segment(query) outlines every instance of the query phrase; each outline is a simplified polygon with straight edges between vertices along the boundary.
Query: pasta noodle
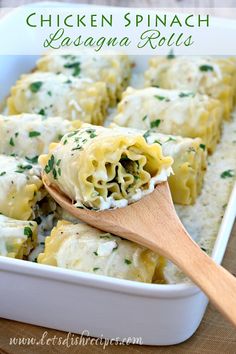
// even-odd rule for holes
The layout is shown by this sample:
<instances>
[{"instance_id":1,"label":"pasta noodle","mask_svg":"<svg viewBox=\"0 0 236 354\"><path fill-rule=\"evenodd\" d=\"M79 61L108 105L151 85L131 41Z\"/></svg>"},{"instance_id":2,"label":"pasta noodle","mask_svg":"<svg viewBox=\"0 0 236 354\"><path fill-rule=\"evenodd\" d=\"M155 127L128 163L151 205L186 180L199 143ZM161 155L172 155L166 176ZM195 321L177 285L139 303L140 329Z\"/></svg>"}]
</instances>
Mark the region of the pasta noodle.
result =
<instances>
[{"instance_id":1,"label":"pasta noodle","mask_svg":"<svg viewBox=\"0 0 236 354\"><path fill-rule=\"evenodd\" d=\"M40 154L47 153L49 144L54 141L56 142L60 140L64 134L77 128L82 124L78 121L71 121L58 117L52 117L45 119L43 116L34 114L22 114L15 116L0 116L0 154L13 155L24 157L28 161L32 163L37 163L38 157Z\"/></svg>"},{"instance_id":2,"label":"pasta noodle","mask_svg":"<svg viewBox=\"0 0 236 354\"><path fill-rule=\"evenodd\" d=\"M78 224L72 224L63 220L58 222L57 226L53 229L50 236L46 238L44 253L39 254L38 259L38 263L45 264L87 272L119 278L149 283L152 282L155 270L160 264L161 257L149 250L132 242L99 230L82 223Z\"/></svg>"},{"instance_id":3,"label":"pasta noodle","mask_svg":"<svg viewBox=\"0 0 236 354\"><path fill-rule=\"evenodd\" d=\"M155 184L162 181L166 180L171 172L172 159L169 157L163 157L160 145L156 144L148 145L140 133L131 133L121 128L112 129L84 124L79 130L65 135L59 144L51 144L49 154L40 156L39 161L44 170L45 177L46 181L62 191L74 202L76 207L85 207L97 209L106 209L116 207L122 207L141 198L144 195L153 191Z\"/></svg>"},{"instance_id":4,"label":"pasta noodle","mask_svg":"<svg viewBox=\"0 0 236 354\"><path fill-rule=\"evenodd\" d=\"M96 55L92 53L79 55L75 54L53 55L49 53L49 54L42 56L37 63L37 69L40 71L60 73L81 78L88 78L96 82L98 81L105 82L107 86L111 105L115 105L117 101L121 99L121 94L127 86L131 75L131 63L127 55L112 54Z\"/></svg>"},{"instance_id":5,"label":"pasta noodle","mask_svg":"<svg viewBox=\"0 0 236 354\"><path fill-rule=\"evenodd\" d=\"M152 128L161 133L179 135L194 138L199 136L207 147L209 152L213 152L220 138L222 121L222 110L219 101L200 94L185 91L169 90L161 89L153 87L137 90L129 88L124 92L122 101L118 104L118 113L114 119L115 123L121 126L130 127L141 129L148 129Z\"/></svg>"},{"instance_id":6,"label":"pasta noodle","mask_svg":"<svg viewBox=\"0 0 236 354\"><path fill-rule=\"evenodd\" d=\"M135 130L130 128L125 128L130 131L140 132L145 138L148 144L158 143L162 148L163 154L166 156L171 156L174 161L172 167L174 173L169 176L168 181L174 203L179 204L187 205L195 203L196 199L200 193L202 188L205 171L206 171L207 163L206 159L207 155L206 149L200 138L185 138L178 136L169 135L158 133L151 129L146 131ZM112 123L112 128L115 127Z\"/></svg>"},{"instance_id":7,"label":"pasta noodle","mask_svg":"<svg viewBox=\"0 0 236 354\"><path fill-rule=\"evenodd\" d=\"M33 221L24 221L12 219L6 216L0 215L0 255L15 258L19 258L21 259L29 254L31 249L35 247L37 242L37 223Z\"/></svg>"},{"instance_id":8,"label":"pasta noodle","mask_svg":"<svg viewBox=\"0 0 236 354\"><path fill-rule=\"evenodd\" d=\"M154 57L150 60L148 69L145 74L146 82L146 86L158 86L162 88L169 89L188 90L208 95L213 98L221 100L224 110L224 115L225 119L229 119L231 113L234 105L236 86L236 63L235 59L231 58L194 57L169 57Z\"/></svg>"},{"instance_id":9,"label":"pasta noodle","mask_svg":"<svg viewBox=\"0 0 236 354\"><path fill-rule=\"evenodd\" d=\"M0 198L0 213L11 218L22 220L28 220L32 215L35 204L45 196L45 191L41 188L43 184L40 178L39 179L40 172L39 168L33 166L23 159L11 156L0 155L0 191L1 189Z\"/></svg>"},{"instance_id":10,"label":"pasta noodle","mask_svg":"<svg viewBox=\"0 0 236 354\"><path fill-rule=\"evenodd\" d=\"M102 82L93 82L89 79L81 79L73 77L68 77L62 74L58 75L54 73L42 72L35 72L35 73L24 75L18 80L16 84L11 90L11 94L7 101L9 114L32 113L40 114L45 117L60 116L65 119L72 120L80 119L82 121L94 124L102 124L104 120L109 101L106 84Z\"/></svg>"}]
</instances>

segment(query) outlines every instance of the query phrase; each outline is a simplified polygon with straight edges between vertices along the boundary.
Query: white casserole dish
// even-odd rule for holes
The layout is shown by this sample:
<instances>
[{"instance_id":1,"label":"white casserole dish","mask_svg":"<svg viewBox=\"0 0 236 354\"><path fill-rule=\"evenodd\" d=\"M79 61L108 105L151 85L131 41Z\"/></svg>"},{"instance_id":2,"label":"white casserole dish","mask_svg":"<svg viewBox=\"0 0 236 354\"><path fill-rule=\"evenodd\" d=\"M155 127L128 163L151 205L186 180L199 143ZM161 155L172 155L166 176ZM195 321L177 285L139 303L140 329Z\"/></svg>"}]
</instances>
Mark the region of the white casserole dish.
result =
<instances>
[{"instance_id":1,"label":"white casserole dish","mask_svg":"<svg viewBox=\"0 0 236 354\"><path fill-rule=\"evenodd\" d=\"M155 345L169 345L179 343L187 339L196 331L203 317L207 304L207 298L196 286L188 284L167 285L147 284L117 279L47 266L0 256L0 316L6 318L51 328L78 333L87 330L91 336L122 340L129 337L141 338L142 344ZM1 56L0 61L0 78L1 84L0 101L7 95L11 86L21 73L29 71L34 67L36 57L26 56ZM213 252L213 258L217 263L221 263L227 244L235 217L236 211L236 188L234 188L220 228ZM137 66L143 70L148 58L139 56L136 60Z\"/></svg>"}]
</instances>

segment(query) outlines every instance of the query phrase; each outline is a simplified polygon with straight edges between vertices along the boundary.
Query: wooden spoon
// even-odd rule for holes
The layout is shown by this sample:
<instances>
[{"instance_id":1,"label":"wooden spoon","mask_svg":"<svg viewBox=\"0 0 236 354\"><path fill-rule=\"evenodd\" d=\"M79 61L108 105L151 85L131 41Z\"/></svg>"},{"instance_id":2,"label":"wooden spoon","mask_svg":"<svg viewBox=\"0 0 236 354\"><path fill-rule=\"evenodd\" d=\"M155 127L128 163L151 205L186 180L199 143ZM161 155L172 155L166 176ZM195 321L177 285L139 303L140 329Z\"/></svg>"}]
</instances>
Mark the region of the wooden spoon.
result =
<instances>
[{"instance_id":1,"label":"wooden spoon","mask_svg":"<svg viewBox=\"0 0 236 354\"><path fill-rule=\"evenodd\" d=\"M167 182L158 184L154 191L140 200L124 208L101 211L93 211L74 207L71 201L67 197L51 186L47 185L46 180L44 180L45 187L53 198L57 201L60 206L65 209L74 216L91 225L100 229L128 239L146 247L164 256L175 263L179 267L202 289L220 312L236 326L236 279L227 271L222 267L214 262L191 238L187 232L176 214Z\"/></svg>"}]
</instances>

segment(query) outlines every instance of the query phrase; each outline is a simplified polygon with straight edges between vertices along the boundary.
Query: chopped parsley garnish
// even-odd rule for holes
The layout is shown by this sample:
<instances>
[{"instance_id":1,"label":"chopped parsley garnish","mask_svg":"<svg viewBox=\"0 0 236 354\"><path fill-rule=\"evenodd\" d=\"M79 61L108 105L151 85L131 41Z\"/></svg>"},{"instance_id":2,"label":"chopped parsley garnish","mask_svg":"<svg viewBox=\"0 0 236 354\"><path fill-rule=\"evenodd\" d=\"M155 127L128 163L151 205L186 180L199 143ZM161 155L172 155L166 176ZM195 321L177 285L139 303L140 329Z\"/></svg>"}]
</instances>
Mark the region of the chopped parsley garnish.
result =
<instances>
[{"instance_id":1,"label":"chopped parsley garnish","mask_svg":"<svg viewBox=\"0 0 236 354\"><path fill-rule=\"evenodd\" d=\"M94 253L93 251L94 255L98 256L98 254L95 250Z\"/></svg>"},{"instance_id":2,"label":"chopped parsley garnish","mask_svg":"<svg viewBox=\"0 0 236 354\"><path fill-rule=\"evenodd\" d=\"M207 64L203 65L202 65L199 67L200 71L206 72L213 71L214 71L214 70L213 66L209 65L205 65Z\"/></svg>"},{"instance_id":3,"label":"chopped parsley garnish","mask_svg":"<svg viewBox=\"0 0 236 354\"><path fill-rule=\"evenodd\" d=\"M101 235L100 234L100 238L106 239L110 239L111 236L108 232L107 234Z\"/></svg>"},{"instance_id":4,"label":"chopped parsley garnish","mask_svg":"<svg viewBox=\"0 0 236 354\"><path fill-rule=\"evenodd\" d=\"M201 143L199 146L199 147L205 151L206 147L206 145Z\"/></svg>"},{"instance_id":5,"label":"chopped parsley garnish","mask_svg":"<svg viewBox=\"0 0 236 354\"><path fill-rule=\"evenodd\" d=\"M167 100L167 98L163 96L157 95L153 96L157 99L161 101L166 100Z\"/></svg>"},{"instance_id":6,"label":"chopped parsley garnish","mask_svg":"<svg viewBox=\"0 0 236 354\"><path fill-rule=\"evenodd\" d=\"M233 170L229 169L230 170L227 170L221 173L220 177L224 179L227 178L229 178L234 177L234 173Z\"/></svg>"},{"instance_id":7,"label":"chopped parsley garnish","mask_svg":"<svg viewBox=\"0 0 236 354\"><path fill-rule=\"evenodd\" d=\"M18 173L22 173L26 170L30 170L32 167L32 165L24 165L21 164L17 165L18 170L14 171Z\"/></svg>"},{"instance_id":8,"label":"chopped parsley garnish","mask_svg":"<svg viewBox=\"0 0 236 354\"><path fill-rule=\"evenodd\" d=\"M77 134L78 132L79 131L75 131L73 132L68 134L68 135L66 136L71 137Z\"/></svg>"},{"instance_id":9,"label":"chopped parsley garnish","mask_svg":"<svg viewBox=\"0 0 236 354\"><path fill-rule=\"evenodd\" d=\"M126 259L124 260L125 264L129 265L132 264L132 261L128 259Z\"/></svg>"},{"instance_id":10,"label":"chopped parsley garnish","mask_svg":"<svg viewBox=\"0 0 236 354\"><path fill-rule=\"evenodd\" d=\"M72 82L69 78L68 80L64 82L67 84L73 83Z\"/></svg>"},{"instance_id":11,"label":"chopped parsley garnish","mask_svg":"<svg viewBox=\"0 0 236 354\"><path fill-rule=\"evenodd\" d=\"M142 119L142 121L145 121L146 120L148 116L146 114Z\"/></svg>"},{"instance_id":12,"label":"chopped parsley garnish","mask_svg":"<svg viewBox=\"0 0 236 354\"><path fill-rule=\"evenodd\" d=\"M205 252L207 252L206 248L202 247L199 247Z\"/></svg>"},{"instance_id":13,"label":"chopped parsley garnish","mask_svg":"<svg viewBox=\"0 0 236 354\"><path fill-rule=\"evenodd\" d=\"M176 139L172 137L169 137L168 140L165 141L165 143L172 141L176 141Z\"/></svg>"},{"instance_id":14,"label":"chopped parsley garnish","mask_svg":"<svg viewBox=\"0 0 236 354\"><path fill-rule=\"evenodd\" d=\"M143 136L147 142L147 138L150 136L150 132L148 129L143 135Z\"/></svg>"},{"instance_id":15,"label":"chopped parsley garnish","mask_svg":"<svg viewBox=\"0 0 236 354\"><path fill-rule=\"evenodd\" d=\"M33 156L35 157L30 158L26 156L25 159L30 162L34 164L38 162L38 156Z\"/></svg>"},{"instance_id":16,"label":"chopped parsley garnish","mask_svg":"<svg viewBox=\"0 0 236 354\"><path fill-rule=\"evenodd\" d=\"M2 176L6 174L6 172L4 171L0 173L0 176Z\"/></svg>"},{"instance_id":17,"label":"chopped parsley garnish","mask_svg":"<svg viewBox=\"0 0 236 354\"><path fill-rule=\"evenodd\" d=\"M161 121L162 120L158 119L156 120L151 122L150 125L151 128L156 128L160 125Z\"/></svg>"},{"instance_id":18,"label":"chopped parsley garnish","mask_svg":"<svg viewBox=\"0 0 236 354\"><path fill-rule=\"evenodd\" d=\"M66 138L63 142L63 145L66 145L68 141L67 140Z\"/></svg>"},{"instance_id":19,"label":"chopped parsley garnish","mask_svg":"<svg viewBox=\"0 0 236 354\"><path fill-rule=\"evenodd\" d=\"M59 166L61 162L61 159L59 159L56 163L57 166Z\"/></svg>"},{"instance_id":20,"label":"chopped parsley garnish","mask_svg":"<svg viewBox=\"0 0 236 354\"><path fill-rule=\"evenodd\" d=\"M59 134L57 138L59 141L63 138L63 135L61 134Z\"/></svg>"},{"instance_id":21,"label":"chopped parsley garnish","mask_svg":"<svg viewBox=\"0 0 236 354\"><path fill-rule=\"evenodd\" d=\"M167 59L171 59L170 60L175 58L175 57L173 49L172 48L167 56Z\"/></svg>"},{"instance_id":22,"label":"chopped parsley garnish","mask_svg":"<svg viewBox=\"0 0 236 354\"><path fill-rule=\"evenodd\" d=\"M55 168L54 167L52 171L54 179L57 179L57 172Z\"/></svg>"},{"instance_id":23,"label":"chopped parsley garnish","mask_svg":"<svg viewBox=\"0 0 236 354\"><path fill-rule=\"evenodd\" d=\"M35 93L39 91L43 83L44 82L38 81L36 82L31 83L29 87L31 91L31 92Z\"/></svg>"},{"instance_id":24,"label":"chopped parsley garnish","mask_svg":"<svg viewBox=\"0 0 236 354\"><path fill-rule=\"evenodd\" d=\"M72 76L78 76L80 73L81 69L80 68L80 64L81 66L80 62L75 62L73 63L68 63L64 64L64 68L73 69Z\"/></svg>"},{"instance_id":25,"label":"chopped parsley garnish","mask_svg":"<svg viewBox=\"0 0 236 354\"><path fill-rule=\"evenodd\" d=\"M96 136L95 132L93 132L90 134L90 138L95 138L97 135Z\"/></svg>"},{"instance_id":26,"label":"chopped parsley garnish","mask_svg":"<svg viewBox=\"0 0 236 354\"><path fill-rule=\"evenodd\" d=\"M15 145L13 138L11 137L9 141L9 144L14 147Z\"/></svg>"},{"instance_id":27,"label":"chopped parsley garnish","mask_svg":"<svg viewBox=\"0 0 236 354\"><path fill-rule=\"evenodd\" d=\"M156 140L153 142L156 143L162 146L162 143L160 141Z\"/></svg>"},{"instance_id":28,"label":"chopped parsley garnish","mask_svg":"<svg viewBox=\"0 0 236 354\"><path fill-rule=\"evenodd\" d=\"M40 115L45 116L46 114L44 109L39 109L41 110L37 113Z\"/></svg>"},{"instance_id":29,"label":"chopped parsley garnish","mask_svg":"<svg viewBox=\"0 0 236 354\"><path fill-rule=\"evenodd\" d=\"M30 138L39 136L40 134L41 136L41 133L37 131L31 131L30 130L29 135Z\"/></svg>"},{"instance_id":30,"label":"chopped parsley garnish","mask_svg":"<svg viewBox=\"0 0 236 354\"><path fill-rule=\"evenodd\" d=\"M181 92L179 95L180 98L194 96L194 93L192 92Z\"/></svg>"},{"instance_id":31,"label":"chopped parsley garnish","mask_svg":"<svg viewBox=\"0 0 236 354\"><path fill-rule=\"evenodd\" d=\"M89 135L90 133L90 138L94 138L98 135L96 135L96 130L94 129L87 129L86 131Z\"/></svg>"},{"instance_id":32,"label":"chopped parsley garnish","mask_svg":"<svg viewBox=\"0 0 236 354\"><path fill-rule=\"evenodd\" d=\"M95 267L94 266L93 271L96 271L100 269L99 267Z\"/></svg>"},{"instance_id":33,"label":"chopped parsley garnish","mask_svg":"<svg viewBox=\"0 0 236 354\"><path fill-rule=\"evenodd\" d=\"M45 169L44 169L47 174L51 172L53 168L55 160L55 159L54 155L51 155L50 159L48 161L47 165L45 167Z\"/></svg>"},{"instance_id":34,"label":"chopped parsley garnish","mask_svg":"<svg viewBox=\"0 0 236 354\"><path fill-rule=\"evenodd\" d=\"M83 147L79 145L74 148L73 147L71 151L80 150L83 149L81 148Z\"/></svg>"},{"instance_id":35,"label":"chopped parsley garnish","mask_svg":"<svg viewBox=\"0 0 236 354\"><path fill-rule=\"evenodd\" d=\"M33 233L30 227L26 226L25 228L24 226L24 236L25 234L28 238L32 238Z\"/></svg>"},{"instance_id":36,"label":"chopped parsley garnish","mask_svg":"<svg viewBox=\"0 0 236 354\"><path fill-rule=\"evenodd\" d=\"M18 137L19 133L20 132L16 132L15 135L16 139Z\"/></svg>"},{"instance_id":37,"label":"chopped parsley garnish","mask_svg":"<svg viewBox=\"0 0 236 354\"><path fill-rule=\"evenodd\" d=\"M52 92L50 91L49 91L46 93L50 96L52 96Z\"/></svg>"}]
</instances>

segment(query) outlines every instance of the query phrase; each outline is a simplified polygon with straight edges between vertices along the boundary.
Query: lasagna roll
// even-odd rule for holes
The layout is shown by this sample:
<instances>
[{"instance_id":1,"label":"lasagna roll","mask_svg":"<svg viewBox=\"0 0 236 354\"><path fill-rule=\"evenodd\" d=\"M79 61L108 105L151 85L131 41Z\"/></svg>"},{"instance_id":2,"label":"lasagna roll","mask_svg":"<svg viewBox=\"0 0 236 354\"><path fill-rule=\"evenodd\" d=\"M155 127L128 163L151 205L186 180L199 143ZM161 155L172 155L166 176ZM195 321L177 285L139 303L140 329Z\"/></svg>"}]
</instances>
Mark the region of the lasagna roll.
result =
<instances>
[{"instance_id":1,"label":"lasagna roll","mask_svg":"<svg viewBox=\"0 0 236 354\"><path fill-rule=\"evenodd\" d=\"M41 188L43 184L40 178L40 174L39 167L33 166L23 159L12 156L0 155L0 191L1 189L0 198L0 213L11 218L23 220L27 220L32 216L34 205L45 196L45 190Z\"/></svg>"},{"instance_id":2,"label":"lasagna roll","mask_svg":"<svg viewBox=\"0 0 236 354\"><path fill-rule=\"evenodd\" d=\"M40 58L37 63L37 68L39 71L59 73L63 73L63 74L81 78L88 78L96 82L100 81L106 83L108 91L110 102L111 105L115 105L117 101L121 99L121 94L127 86L131 75L131 63L127 55L116 54L116 55L109 54L101 55L97 55L93 53L89 54L76 55L76 54L53 55L49 53Z\"/></svg>"},{"instance_id":3,"label":"lasagna roll","mask_svg":"<svg viewBox=\"0 0 236 354\"><path fill-rule=\"evenodd\" d=\"M72 120L80 119L85 122L99 125L103 123L109 101L106 85L104 82L93 82L89 79L81 79L73 77L68 77L62 74L58 74L45 72L37 72L26 75L23 75L13 88L7 102L9 114L30 113L40 114L45 117L60 116L65 119Z\"/></svg>"},{"instance_id":4,"label":"lasagna roll","mask_svg":"<svg viewBox=\"0 0 236 354\"><path fill-rule=\"evenodd\" d=\"M189 90L193 92L197 92L208 95L213 98L220 100L223 106L225 119L229 119L234 103L236 88L236 61L232 58L195 57L176 57L168 56L166 57L154 57L150 60L148 69L145 74L146 86L156 86L167 89Z\"/></svg>"},{"instance_id":5,"label":"lasagna roll","mask_svg":"<svg viewBox=\"0 0 236 354\"><path fill-rule=\"evenodd\" d=\"M37 163L38 157L41 154L48 152L48 147L51 142L58 142L62 137L66 133L80 127L81 123L80 121L71 121L58 117L53 117L45 119L43 116L34 114L20 114L22 115L10 116L0 116L0 154L23 156L28 162Z\"/></svg>"},{"instance_id":6,"label":"lasagna roll","mask_svg":"<svg viewBox=\"0 0 236 354\"><path fill-rule=\"evenodd\" d=\"M155 128L159 133L179 135L194 138L199 136L207 147L209 152L213 152L217 143L220 138L222 121L222 110L220 102L205 95L184 91L162 89L153 87L137 90L129 87L124 93L122 101L118 104L118 113L114 119L115 123L121 126L138 128L139 129L146 129Z\"/></svg>"},{"instance_id":7,"label":"lasagna roll","mask_svg":"<svg viewBox=\"0 0 236 354\"><path fill-rule=\"evenodd\" d=\"M166 135L149 130L143 133L148 143L148 144L159 143L161 146L164 155L170 155L174 161L172 167L174 174L170 175L168 180L172 196L174 203L185 205L194 204L198 195L200 194L202 188L204 176L207 167L206 160L207 156L205 146L199 138L192 139L190 138L185 138L178 136Z\"/></svg>"},{"instance_id":8,"label":"lasagna roll","mask_svg":"<svg viewBox=\"0 0 236 354\"><path fill-rule=\"evenodd\" d=\"M13 219L2 215L0 215L0 255L15 258L21 259L29 254L31 250L36 246L37 242L37 223L33 221L25 221Z\"/></svg>"},{"instance_id":9,"label":"lasagna roll","mask_svg":"<svg viewBox=\"0 0 236 354\"><path fill-rule=\"evenodd\" d=\"M74 224L63 220L58 222L57 226L53 229L50 236L46 238L44 252L40 254L37 259L38 263L50 265L103 275L130 280L151 283L154 275L155 270L158 266L160 257L153 252L137 244L113 235L109 233L105 233L97 229L82 223Z\"/></svg>"},{"instance_id":10,"label":"lasagna roll","mask_svg":"<svg viewBox=\"0 0 236 354\"><path fill-rule=\"evenodd\" d=\"M122 207L141 198L143 196L153 191L156 183L166 180L171 172L172 157L163 157L161 146L158 144L148 145L143 136L139 133L129 132L125 129L119 127L112 129L84 124L80 129L65 135L62 139L59 144L51 144L48 155L41 155L39 161L44 170L44 176L47 183L52 185L60 190L72 200L75 206L91 208L101 210L116 207Z\"/></svg>"}]
</instances>

